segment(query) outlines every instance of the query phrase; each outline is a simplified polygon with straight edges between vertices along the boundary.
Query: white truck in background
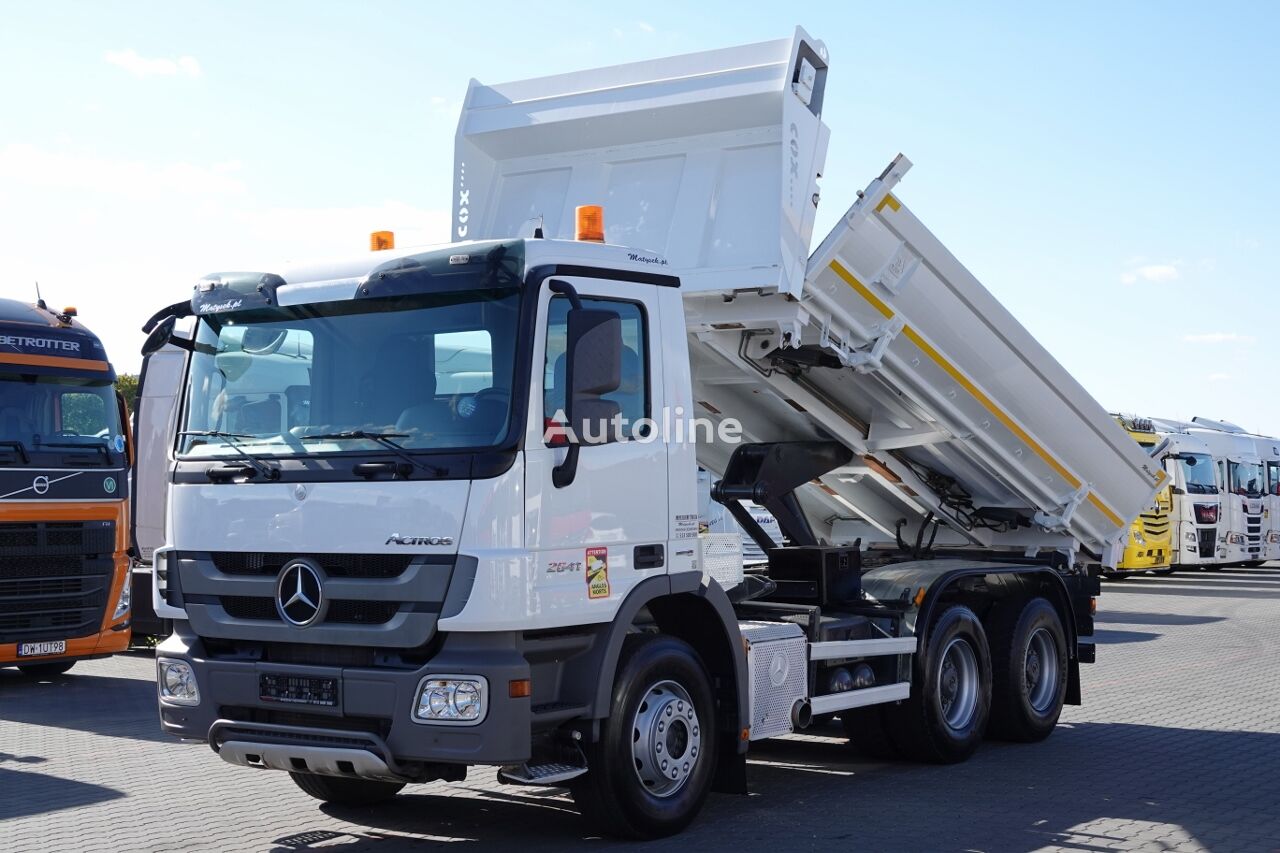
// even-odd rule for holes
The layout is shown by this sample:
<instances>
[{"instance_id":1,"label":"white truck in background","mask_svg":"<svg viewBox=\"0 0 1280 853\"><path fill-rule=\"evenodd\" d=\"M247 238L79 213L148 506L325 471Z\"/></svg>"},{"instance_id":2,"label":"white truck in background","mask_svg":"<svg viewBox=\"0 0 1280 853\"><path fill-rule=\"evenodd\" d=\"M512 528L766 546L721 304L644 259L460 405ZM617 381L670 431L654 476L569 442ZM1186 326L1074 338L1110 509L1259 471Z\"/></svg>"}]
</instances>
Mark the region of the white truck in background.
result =
<instances>
[{"instance_id":1,"label":"white truck in background","mask_svg":"<svg viewBox=\"0 0 1280 853\"><path fill-rule=\"evenodd\" d=\"M468 767L494 764L511 784L569 786L582 810L608 834L648 838L676 833L695 818L710 790L744 792L750 743L805 727L815 715L837 714L860 747L946 763L966 759L987 736L1034 742L1051 734L1064 703L1080 702L1079 663L1089 661L1098 569L1116 558L1131 523L1167 476L891 192L911 164L900 156L865 189L814 253L808 252L829 133L820 119L828 75L827 48L800 31L791 39L494 86L471 83L458 127L452 244L258 272L211 274L152 328L147 350L187 349L181 408L162 481L138 487L168 489L164 544L155 550L155 608L175 625L157 652L160 716L166 733L203 741L231 764L287 771L304 791L329 802L377 803L410 783L464 778ZM257 432L233 431L224 416L237 382L222 365L271 355L245 349L243 329L308 340L306 419ZM726 572L699 529L698 466L718 474L712 492L768 556L764 570ZM435 369L439 336L460 334L490 343L486 388L442 391ZM763 505L789 544L777 548L743 506ZM732 443L719 426L739 421L746 443Z\"/></svg>"},{"instance_id":2,"label":"white truck in background","mask_svg":"<svg viewBox=\"0 0 1280 853\"><path fill-rule=\"evenodd\" d=\"M1242 427L1229 422L1196 417L1189 422L1157 421L1158 425L1179 429L1202 442L1213 457L1222 491L1218 528L1219 543L1217 568L1228 565L1257 565L1264 561L1266 490L1266 470L1259 452L1258 436L1249 435Z\"/></svg>"}]
</instances>

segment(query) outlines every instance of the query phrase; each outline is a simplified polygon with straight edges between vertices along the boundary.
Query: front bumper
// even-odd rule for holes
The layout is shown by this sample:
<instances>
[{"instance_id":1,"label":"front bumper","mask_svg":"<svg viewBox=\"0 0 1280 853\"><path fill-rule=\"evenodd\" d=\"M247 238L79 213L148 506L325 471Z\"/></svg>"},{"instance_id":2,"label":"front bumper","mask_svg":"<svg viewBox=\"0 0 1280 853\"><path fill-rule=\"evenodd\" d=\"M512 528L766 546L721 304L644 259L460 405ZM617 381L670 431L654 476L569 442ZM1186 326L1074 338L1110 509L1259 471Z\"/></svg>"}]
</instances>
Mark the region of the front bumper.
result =
<instances>
[{"instance_id":1,"label":"front bumper","mask_svg":"<svg viewBox=\"0 0 1280 853\"><path fill-rule=\"evenodd\" d=\"M232 763L283 769L297 768L296 757L315 773L327 767L346 768L341 772L372 778L411 778L440 775L429 772L429 765L520 764L531 756L531 711L529 698L510 698L509 682L530 677L529 665L518 649L517 633L448 634L436 656L418 669L295 665L210 657L185 623L176 623L175 632L158 647L156 656L189 662L200 691L200 704L189 706L159 700L162 729L175 737L206 741ZM488 709L482 721L474 725L424 723L411 718L418 687L426 675L463 674L483 677L488 683ZM339 681L337 704L332 707L281 703L260 697L260 675L267 674L335 678Z\"/></svg>"}]
</instances>

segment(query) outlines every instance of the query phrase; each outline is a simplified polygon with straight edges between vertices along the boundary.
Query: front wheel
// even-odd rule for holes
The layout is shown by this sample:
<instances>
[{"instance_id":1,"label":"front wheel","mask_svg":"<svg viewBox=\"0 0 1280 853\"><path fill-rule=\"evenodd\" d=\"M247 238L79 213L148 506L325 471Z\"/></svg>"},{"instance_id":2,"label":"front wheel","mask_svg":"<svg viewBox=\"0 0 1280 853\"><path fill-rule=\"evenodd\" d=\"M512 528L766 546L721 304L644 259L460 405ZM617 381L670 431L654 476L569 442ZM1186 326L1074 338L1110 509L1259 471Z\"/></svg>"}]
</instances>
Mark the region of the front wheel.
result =
<instances>
[{"instance_id":1,"label":"front wheel","mask_svg":"<svg viewBox=\"0 0 1280 853\"><path fill-rule=\"evenodd\" d=\"M896 708L884 708L884 718L892 742L914 759L935 763L955 763L966 760L977 748L984 736L990 710L992 683L992 665L986 634L977 616L966 606L954 604L942 610L930 626L924 653L918 656L913 667L913 682L911 696Z\"/></svg>"},{"instance_id":2,"label":"front wheel","mask_svg":"<svg viewBox=\"0 0 1280 853\"><path fill-rule=\"evenodd\" d=\"M614 683L610 716L603 721L599 740L586 749L588 772L573 783L572 794L582 813L606 835L650 839L679 833L697 816L709 792L716 756L715 708L708 675L695 651L683 641L666 635L630 636L624 646Z\"/></svg>"},{"instance_id":3,"label":"front wheel","mask_svg":"<svg viewBox=\"0 0 1280 853\"><path fill-rule=\"evenodd\" d=\"M289 775L301 790L318 800L343 806L369 806L389 800L405 787L404 783L367 779L327 776L290 771Z\"/></svg>"},{"instance_id":4,"label":"front wheel","mask_svg":"<svg viewBox=\"0 0 1280 853\"><path fill-rule=\"evenodd\" d=\"M75 661L63 661L65 662L19 665L19 669L25 676L37 679L51 679L66 673L74 666Z\"/></svg>"},{"instance_id":5,"label":"front wheel","mask_svg":"<svg viewBox=\"0 0 1280 853\"><path fill-rule=\"evenodd\" d=\"M1172 575L1176 572L1176 568L1166 568L1164 569L1152 570L1151 574L1159 576L1168 576Z\"/></svg>"},{"instance_id":6,"label":"front wheel","mask_svg":"<svg viewBox=\"0 0 1280 853\"><path fill-rule=\"evenodd\" d=\"M1034 742L1045 739L1055 728L1065 700L1069 670L1066 636L1058 611L1045 598L1036 597L993 625L993 698L990 733L995 737L1018 742Z\"/></svg>"}]
</instances>

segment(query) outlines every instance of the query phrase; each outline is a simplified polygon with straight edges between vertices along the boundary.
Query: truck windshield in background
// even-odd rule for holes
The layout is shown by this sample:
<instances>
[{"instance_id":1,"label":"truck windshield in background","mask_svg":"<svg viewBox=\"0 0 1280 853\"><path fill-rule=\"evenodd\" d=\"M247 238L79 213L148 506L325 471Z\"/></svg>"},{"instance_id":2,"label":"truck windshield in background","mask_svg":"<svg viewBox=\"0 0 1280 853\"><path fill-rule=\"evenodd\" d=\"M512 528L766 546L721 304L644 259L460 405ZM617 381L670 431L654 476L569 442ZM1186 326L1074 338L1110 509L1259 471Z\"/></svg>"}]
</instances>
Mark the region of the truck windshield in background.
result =
<instances>
[{"instance_id":1,"label":"truck windshield in background","mask_svg":"<svg viewBox=\"0 0 1280 853\"><path fill-rule=\"evenodd\" d=\"M125 443L114 386L106 380L59 376L0 373L0 464L38 462L41 467L81 466L92 464L123 464ZM87 451L93 455L86 457L76 451Z\"/></svg>"},{"instance_id":2,"label":"truck windshield in background","mask_svg":"<svg viewBox=\"0 0 1280 853\"><path fill-rule=\"evenodd\" d=\"M1188 453L1182 455L1179 460L1185 480L1187 492L1195 494L1216 494L1218 491L1212 458L1208 454Z\"/></svg>"},{"instance_id":3,"label":"truck windshield in background","mask_svg":"<svg viewBox=\"0 0 1280 853\"><path fill-rule=\"evenodd\" d=\"M1229 490L1233 493L1239 495L1251 497L1259 497L1264 494L1263 465L1258 462L1244 462L1228 461Z\"/></svg>"},{"instance_id":4,"label":"truck windshield in background","mask_svg":"<svg viewBox=\"0 0 1280 853\"><path fill-rule=\"evenodd\" d=\"M492 447L506 436L510 423L520 290L507 287L267 308L202 317L191 362L184 431L231 434L230 441L262 454L283 456L384 448L376 439L358 434L380 435L409 450L429 451ZM181 452L191 457L235 454L226 436L189 434L182 439Z\"/></svg>"}]
</instances>

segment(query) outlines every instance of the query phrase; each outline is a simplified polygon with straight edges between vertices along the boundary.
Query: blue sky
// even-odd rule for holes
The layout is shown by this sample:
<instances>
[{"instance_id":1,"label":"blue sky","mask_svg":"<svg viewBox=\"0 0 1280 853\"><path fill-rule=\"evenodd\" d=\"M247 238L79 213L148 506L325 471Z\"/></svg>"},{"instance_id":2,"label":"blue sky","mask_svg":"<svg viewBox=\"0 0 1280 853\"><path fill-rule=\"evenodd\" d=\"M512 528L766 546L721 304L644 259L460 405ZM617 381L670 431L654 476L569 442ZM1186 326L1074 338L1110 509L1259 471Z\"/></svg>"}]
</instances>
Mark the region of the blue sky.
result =
<instances>
[{"instance_id":1,"label":"blue sky","mask_svg":"<svg viewBox=\"0 0 1280 853\"><path fill-rule=\"evenodd\" d=\"M1280 232L1280 97L1279 5L1267 3L886 4L810 3L758 7L710 0L699 4L168 3L16 4L7 6L0 36L0 76L6 90L0 128L0 294L26 297L37 278L50 302L76 304L123 370L138 366L139 324L153 309L185 297L194 279L211 270L269 268L281 260L362 251L370 230L392 228L401 245L446 239L456 111L470 77L495 82L788 36L797 23L827 43L832 63L823 118L833 130L817 230L823 234L854 196L900 150L916 163L898 194L1105 406L1145 414L1225 418L1262 432L1280 433L1275 265Z\"/></svg>"}]
</instances>

